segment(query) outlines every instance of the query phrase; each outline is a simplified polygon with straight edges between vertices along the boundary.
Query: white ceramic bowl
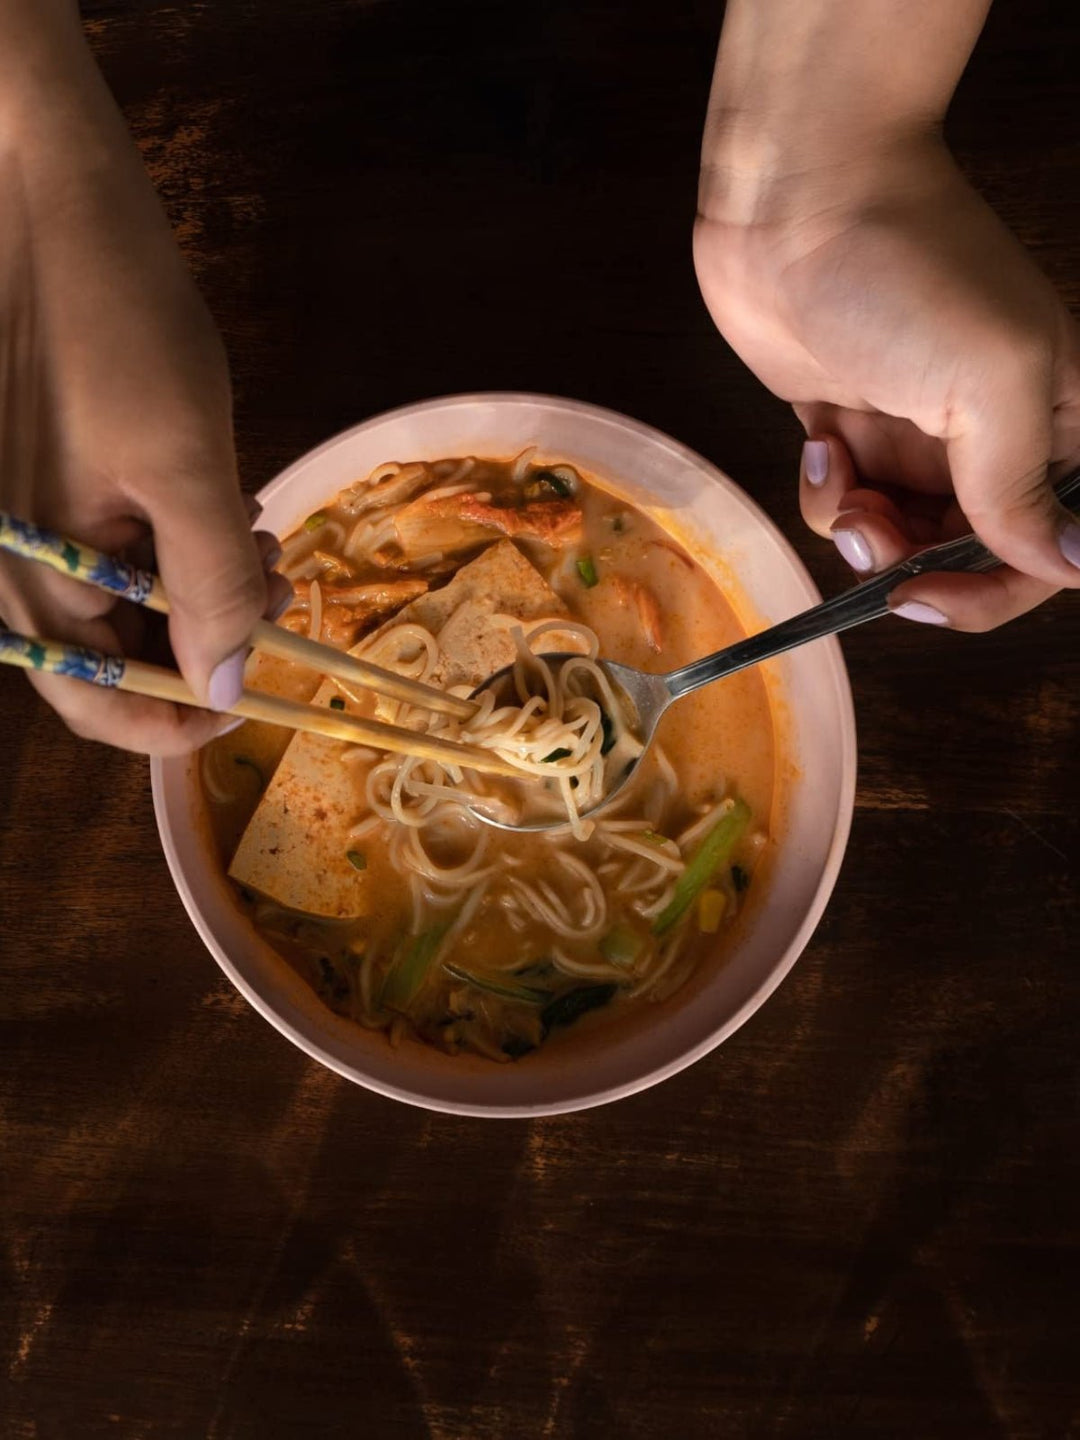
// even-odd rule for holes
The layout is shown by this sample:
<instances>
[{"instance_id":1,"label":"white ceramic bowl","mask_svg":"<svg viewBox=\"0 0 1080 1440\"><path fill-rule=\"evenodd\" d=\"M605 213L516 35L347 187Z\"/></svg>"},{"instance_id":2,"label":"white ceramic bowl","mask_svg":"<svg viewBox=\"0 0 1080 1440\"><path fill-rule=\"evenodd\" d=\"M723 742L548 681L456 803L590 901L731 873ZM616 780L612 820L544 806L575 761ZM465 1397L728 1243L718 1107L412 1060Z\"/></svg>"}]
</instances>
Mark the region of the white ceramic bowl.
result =
<instances>
[{"instance_id":1,"label":"white ceramic bowl","mask_svg":"<svg viewBox=\"0 0 1080 1440\"><path fill-rule=\"evenodd\" d=\"M207 947L242 994L280 1031L308 1054L348 1078L387 1096L440 1111L483 1116L524 1116L560 1113L604 1103L646 1088L678 1072L720 1044L762 1004L793 966L817 924L836 880L850 828L856 769L855 730L850 692L839 646L833 638L790 653L765 667L783 749L788 759L786 818L771 875L740 923L736 942L721 965L705 965L675 997L619 1025L589 1031L587 1046L573 1043L572 1034L514 1064L500 1066L467 1054L451 1057L412 1041L392 1050L381 1033L369 1032L333 1014L254 931L213 859L192 759L155 760L152 765L153 801L166 857L182 900ZM448 397L399 409L359 424L300 459L261 491L263 525L283 535L340 489L386 460L432 459L457 454L510 455L536 444L543 458L577 464L659 519L711 569L748 625L756 629L811 606L821 598L789 544L746 494L705 460L664 435L614 412L567 400L533 395L496 393Z\"/></svg>"}]
</instances>

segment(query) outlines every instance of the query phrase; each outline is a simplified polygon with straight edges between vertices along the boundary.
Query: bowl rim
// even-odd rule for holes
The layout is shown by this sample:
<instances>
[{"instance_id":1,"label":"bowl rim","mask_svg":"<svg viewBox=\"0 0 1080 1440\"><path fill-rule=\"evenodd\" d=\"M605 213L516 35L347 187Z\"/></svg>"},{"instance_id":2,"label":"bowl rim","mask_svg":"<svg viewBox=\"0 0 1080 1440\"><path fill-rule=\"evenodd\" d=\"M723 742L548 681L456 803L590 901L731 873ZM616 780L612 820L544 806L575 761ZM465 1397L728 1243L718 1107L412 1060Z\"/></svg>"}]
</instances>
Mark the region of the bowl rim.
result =
<instances>
[{"instance_id":1,"label":"bowl rim","mask_svg":"<svg viewBox=\"0 0 1080 1440\"><path fill-rule=\"evenodd\" d=\"M621 1100L659 1084L695 1064L736 1032L762 1007L793 969L821 920L838 879L853 822L857 774L857 742L854 704L848 673L837 636L831 636L817 646L829 676L840 721L839 786L836 801L836 821L813 900L782 956L738 1009L700 1041L663 1064L609 1088L553 1102L503 1105L473 1103L447 1099L392 1084L349 1065L278 1013L236 967L208 924L183 869L166 808L164 759L151 756L151 790L156 824L170 874L190 920L215 961L252 1007L305 1054L350 1081L387 1098L433 1112L488 1119L520 1119L572 1113ZM478 391L435 396L382 411L340 431L296 458L256 493L260 502L272 499L299 471L364 429L424 412L478 404L551 406L628 429L696 467L703 467L724 485L732 488L784 555L785 561L817 604L822 595L801 558L775 522L747 492L706 457L654 427L607 407L542 392Z\"/></svg>"}]
</instances>

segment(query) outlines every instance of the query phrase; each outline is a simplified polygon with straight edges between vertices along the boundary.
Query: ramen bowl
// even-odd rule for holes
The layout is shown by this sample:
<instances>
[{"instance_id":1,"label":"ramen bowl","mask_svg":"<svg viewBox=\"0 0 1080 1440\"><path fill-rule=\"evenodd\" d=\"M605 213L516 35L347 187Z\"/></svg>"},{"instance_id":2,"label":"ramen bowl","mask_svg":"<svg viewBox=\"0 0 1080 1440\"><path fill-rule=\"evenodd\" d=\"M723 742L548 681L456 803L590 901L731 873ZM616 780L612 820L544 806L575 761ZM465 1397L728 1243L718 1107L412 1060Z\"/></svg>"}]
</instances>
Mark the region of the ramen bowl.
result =
<instances>
[{"instance_id":1,"label":"ramen bowl","mask_svg":"<svg viewBox=\"0 0 1080 1440\"><path fill-rule=\"evenodd\" d=\"M822 915L839 871L851 821L856 767L855 730L850 692L838 643L832 638L788 653L764 666L776 733L778 802L773 811L771 861L734 929L673 996L604 1026L574 1028L520 1060L502 1065L470 1053L450 1055L408 1038L392 1048L383 1032L368 1030L332 1012L291 967L258 935L223 872L212 844L194 757L152 761L153 802L166 858L183 903L208 949L237 989L282 1034L316 1060L356 1083L394 1099L444 1112L495 1117L555 1114L606 1103L654 1085L698 1060L724 1041L760 1007L793 967ZM361 423L301 458L261 491L262 525L284 536L338 491L387 460L431 460L452 455L509 456L536 445L539 458L573 464L659 522L715 578L747 630L757 630L813 605L821 598L792 548L748 495L712 465L666 435L613 412L560 398L498 393L449 397L402 408Z\"/></svg>"}]
</instances>

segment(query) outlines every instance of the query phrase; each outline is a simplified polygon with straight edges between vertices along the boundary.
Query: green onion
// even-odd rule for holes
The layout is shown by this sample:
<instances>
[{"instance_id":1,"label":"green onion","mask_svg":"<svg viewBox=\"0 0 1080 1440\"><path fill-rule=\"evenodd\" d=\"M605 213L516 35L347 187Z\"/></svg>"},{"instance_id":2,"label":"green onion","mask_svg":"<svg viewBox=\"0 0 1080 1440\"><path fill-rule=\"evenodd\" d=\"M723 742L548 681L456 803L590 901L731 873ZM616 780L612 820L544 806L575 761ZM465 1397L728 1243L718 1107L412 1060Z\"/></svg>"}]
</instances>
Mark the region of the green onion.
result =
<instances>
[{"instance_id":1,"label":"green onion","mask_svg":"<svg viewBox=\"0 0 1080 1440\"><path fill-rule=\"evenodd\" d=\"M731 866L731 877L733 885L737 893L741 893L746 890L750 882L750 874L742 867L736 864Z\"/></svg>"},{"instance_id":2,"label":"green onion","mask_svg":"<svg viewBox=\"0 0 1080 1440\"><path fill-rule=\"evenodd\" d=\"M563 747L558 747L542 759L541 763L552 763L571 756L573 750Z\"/></svg>"},{"instance_id":3,"label":"green onion","mask_svg":"<svg viewBox=\"0 0 1080 1440\"><path fill-rule=\"evenodd\" d=\"M544 1004L551 999L551 990L544 990L529 986L512 984L472 972L449 961L444 961L442 968L453 977L470 985L477 989L504 999L519 1001L531 1004Z\"/></svg>"},{"instance_id":4,"label":"green onion","mask_svg":"<svg viewBox=\"0 0 1080 1440\"><path fill-rule=\"evenodd\" d=\"M233 757L236 765L245 767L251 770L257 778L260 789L265 788L266 782L266 778L261 768L250 758L244 755L237 755Z\"/></svg>"},{"instance_id":5,"label":"green onion","mask_svg":"<svg viewBox=\"0 0 1080 1440\"><path fill-rule=\"evenodd\" d=\"M671 843L668 838L657 832L650 830L643 831L639 838L646 843L657 848L663 848Z\"/></svg>"},{"instance_id":6,"label":"green onion","mask_svg":"<svg viewBox=\"0 0 1080 1440\"><path fill-rule=\"evenodd\" d=\"M346 708L344 699L340 696L333 696L329 701L329 707L335 710L342 711Z\"/></svg>"},{"instance_id":7,"label":"green onion","mask_svg":"<svg viewBox=\"0 0 1080 1440\"><path fill-rule=\"evenodd\" d=\"M646 939L628 925L619 925L601 940L598 948L601 955L613 964L626 968L632 967L640 957L647 944Z\"/></svg>"},{"instance_id":8,"label":"green onion","mask_svg":"<svg viewBox=\"0 0 1080 1440\"><path fill-rule=\"evenodd\" d=\"M594 588L598 583L598 577L594 561L591 556L586 556L579 559L576 566L581 580L586 588Z\"/></svg>"},{"instance_id":9,"label":"green onion","mask_svg":"<svg viewBox=\"0 0 1080 1440\"><path fill-rule=\"evenodd\" d=\"M575 988L566 992L547 1005L541 1015L541 1022L545 1032L553 1028L571 1024L589 1011L604 1006L613 998L619 987L614 982Z\"/></svg>"},{"instance_id":10,"label":"green onion","mask_svg":"<svg viewBox=\"0 0 1080 1440\"><path fill-rule=\"evenodd\" d=\"M408 942L402 942L384 979L379 996L379 1005L405 1014L421 988L449 926L447 922L431 928Z\"/></svg>"},{"instance_id":11,"label":"green onion","mask_svg":"<svg viewBox=\"0 0 1080 1440\"><path fill-rule=\"evenodd\" d=\"M367 866L366 856L361 852L351 849L346 852L346 858L356 871L362 871L366 870Z\"/></svg>"},{"instance_id":12,"label":"green onion","mask_svg":"<svg viewBox=\"0 0 1080 1440\"><path fill-rule=\"evenodd\" d=\"M309 532L316 530L326 523L328 517L326 511L319 511L310 515L304 522L304 529Z\"/></svg>"},{"instance_id":13,"label":"green onion","mask_svg":"<svg viewBox=\"0 0 1080 1440\"><path fill-rule=\"evenodd\" d=\"M705 837L676 883L672 899L653 922L653 932L659 935L664 933L683 917L720 866L725 862L750 821L750 809L742 800L735 800L732 806L717 822Z\"/></svg>"}]
</instances>

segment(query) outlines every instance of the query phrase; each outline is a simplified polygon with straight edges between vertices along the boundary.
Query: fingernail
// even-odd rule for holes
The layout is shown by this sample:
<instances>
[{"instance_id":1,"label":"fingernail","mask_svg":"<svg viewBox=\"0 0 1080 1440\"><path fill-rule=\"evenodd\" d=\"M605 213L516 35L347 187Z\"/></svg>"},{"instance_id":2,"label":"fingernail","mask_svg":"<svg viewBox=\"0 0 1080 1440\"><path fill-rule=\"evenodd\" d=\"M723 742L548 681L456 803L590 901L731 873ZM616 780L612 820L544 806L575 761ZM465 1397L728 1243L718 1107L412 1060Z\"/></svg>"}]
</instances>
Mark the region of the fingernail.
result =
<instances>
[{"instance_id":1,"label":"fingernail","mask_svg":"<svg viewBox=\"0 0 1080 1440\"><path fill-rule=\"evenodd\" d=\"M283 576L272 574L269 579L268 588L269 599L265 617L272 621L277 620L292 604L294 597L294 590L292 584Z\"/></svg>"},{"instance_id":2,"label":"fingernail","mask_svg":"<svg viewBox=\"0 0 1080 1440\"><path fill-rule=\"evenodd\" d=\"M874 565L873 554L868 543L859 531L848 529L832 531L832 536L839 552L844 560L857 572L866 573L872 570Z\"/></svg>"},{"instance_id":3,"label":"fingernail","mask_svg":"<svg viewBox=\"0 0 1080 1440\"><path fill-rule=\"evenodd\" d=\"M208 687L208 701L211 709L222 711L229 710L239 701L243 688L246 648L240 648L221 661L211 674Z\"/></svg>"},{"instance_id":4,"label":"fingernail","mask_svg":"<svg viewBox=\"0 0 1080 1440\"><path fill-rule=\"evenodd\" d=\"M246 723L246 719L242 715L231 719L217 730L214 738L221 738L236 730L242 725Z\"/></svg>"},{"instance_id":5,"label":"fingernail","mask_svg":"<svg viewBox=\"0 0 1080 1440\"><path fill-rule=\"evenodd\" d=\"M1068 522L1059 535L1059 546L1066 560L1075 567L1080 568L1080 525L1074 522Z\"/></svg>"},{"instance_id":6,"label":"fingernail","mask_svg":"<svg viewBox=\"0 0 1080 1440\"><path fill-rule=\"evenodd\" d=\"M279 545L274 545L263 557L263 568L268 572L273 570L283 555L283 548Z\"/></svg>"},{"instance_id":7,"label":"fingernail","mask_svg":"<svg viewBox=\"0 0 1080 1440\"><path fill-rule=\"evenodd\" d=\"M804 473L808 482L815 487L821 486L828 479L829 457L829 448L827 442L819 440L809 440L804 443L802 456Z\"/></svg>"},{"instance_id":8,"label":"fingernail","mask_svg":"<svg viewBox=\"0 0 1080 1440\"><path fill-rule=\"evenodd\" d=\"M949 621L946 615L936 608L923 602L913 601L907 601L892 608L893 614L912 621L935 625L948 625Z\"/></svg>"}]
</instances>

